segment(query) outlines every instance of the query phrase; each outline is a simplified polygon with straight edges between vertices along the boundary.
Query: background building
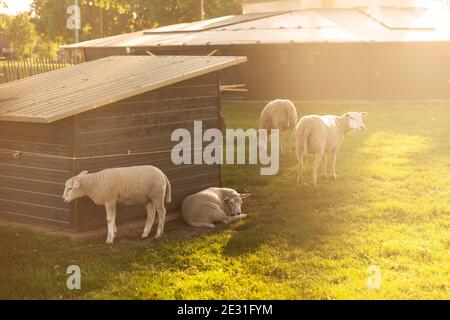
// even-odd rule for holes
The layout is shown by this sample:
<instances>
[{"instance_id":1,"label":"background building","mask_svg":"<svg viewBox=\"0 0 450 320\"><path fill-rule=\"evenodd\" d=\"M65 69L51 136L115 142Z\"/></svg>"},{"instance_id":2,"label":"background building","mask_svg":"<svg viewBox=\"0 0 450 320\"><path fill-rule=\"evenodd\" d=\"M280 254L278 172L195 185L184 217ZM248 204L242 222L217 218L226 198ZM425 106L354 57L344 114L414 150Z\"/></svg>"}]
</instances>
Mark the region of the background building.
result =
<instances>
[{"instance_id":1,"label":"background building","mask_svg":"<svg viewBox=\"0 0 450 320\"><path fill-rule=\"evenodd\" d=\"M243 4L244 15L222 17L204 21L180 24L84 42L65 47L70 50L80 50L87 61L111 55L122 54L145 55L149 51L155 54L205 55L213 52L217 55L248 56L248 63L229 70L223 77L225 84L246 84L248 93L238 93L242 97L254 100L280 97L307 100L379 100L428 99L450 99L450 19L447 11L440 9L441 1L352 1L346 0L313 1L263 1L245 0Z\"/></svg>"}]
</instances>

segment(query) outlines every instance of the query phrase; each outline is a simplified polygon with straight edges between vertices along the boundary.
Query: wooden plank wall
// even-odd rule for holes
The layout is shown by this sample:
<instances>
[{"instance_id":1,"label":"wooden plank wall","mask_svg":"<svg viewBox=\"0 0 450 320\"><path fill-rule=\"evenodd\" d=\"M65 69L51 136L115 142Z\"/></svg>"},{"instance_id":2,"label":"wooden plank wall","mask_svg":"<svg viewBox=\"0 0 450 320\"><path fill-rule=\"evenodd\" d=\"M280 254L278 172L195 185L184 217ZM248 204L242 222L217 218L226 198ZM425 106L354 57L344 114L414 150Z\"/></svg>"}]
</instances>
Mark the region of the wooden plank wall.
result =
<instances>
[{"instance_id":1,"label":"wooden plank wall","mask_svg":"<svg viewBox=\"0 0 450 320\"><path fill-rule=\"evenodd\" d=\"M87 170L91 172L96 172L106 168L140 165L153 165L163 170L171 181L173 192L172 196L173 202L167 209L178 208L186 196L211 186L216 186L220 184L220 166L196 165L187 165L175 166L171 160L171 150L176 143L169 140L174 129L185 128L192 132L194 120L202 120L205 129L218 127L220 97L218 87L218 73L211 74L138 96L76 116L78 153L80 157L91 157L120 154L126 154L129 150L133 153L152 152L156 153L149 154L87 159L79 160L77 164L77 171ZM88 199L78 201L78 220L77 229L82 230L92 229L105 224L105 213L104 208L96 206ZM135 207L120 207L117 218L119 222L138 217L144 217L145 213L142 206Z\"/></svg>"},{"instance_id":2,"label":"wooden plank wall","mask_svg":"<svg viewBox=\"0 0 450 320\"><path fill-rule=\"evenodd\" d=\"M51 124L37 124L0 122L0 214L0 218L23 222L56 226L65 228L70 227L72 222L71 207L63 202L62 197L65 182L72 174L72 161L64 158L51 158L30 154L19 154L15 156L10 152L1 149L14 150L33 153L69 157L73 156L73 123L71 118Z\"/></svg>"}]
</instances>

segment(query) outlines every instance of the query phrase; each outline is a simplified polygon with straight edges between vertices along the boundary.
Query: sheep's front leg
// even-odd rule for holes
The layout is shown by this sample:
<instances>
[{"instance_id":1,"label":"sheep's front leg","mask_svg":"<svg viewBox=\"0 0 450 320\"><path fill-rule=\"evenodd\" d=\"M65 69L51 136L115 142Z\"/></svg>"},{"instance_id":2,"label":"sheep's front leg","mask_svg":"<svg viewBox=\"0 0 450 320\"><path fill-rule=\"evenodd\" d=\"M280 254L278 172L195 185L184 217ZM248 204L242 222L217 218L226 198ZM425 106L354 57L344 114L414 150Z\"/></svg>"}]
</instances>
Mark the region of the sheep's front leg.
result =
<instances>
[{"instance_id":1,"label":"sheep's front leg","mask_svg":"<svg viewBox=\"0 0 450 320\"><path fill-rule=\"evenodd\" d=\"M145 206L147 214L147 218L144 230L142 236L143 239L147 238L151 230L154 223L155 215L156 215L155 208L152 202L150 202L145 205Z\"/></svg>"},{"instance_id":2,"label":"sheep's front leg","mask_svg":"<svg viewBox=\"0 0 450 320\"><path fill-rule=\"evenodd\" d=\"M220 221L225 224L229 224L239 220L244 219L247 217L247 214L240 214L242 215L232 216L226 216Z\"/></svg>"},{"instance_id":3,"label":"sheep's front leg","mask_svg":"<svg viewBox=\"0 0 450 320\"><path fill-rule=\"evenodd\" d=\"M337 152L337 151L333 151L332 158L332 170L333 178L336 179L337 179L336 170Z\"/></svg>"},{"instance_id":4,"label":"sheep's front leg","mask_svg":"<svg viewBox=\"0 0 450 320\"><path fill-rule=\"evenodd\" d=\"M333 179L337 179L336 170L336 166L337 154L339 150L339 148L338 148L334 150L333 149L331 164L332 168L331 168L333 172Z\"/></svg>"},{"instance_id":5,"label":"sheep's front leg","mask_svg":"<svg viewBox=\"0 0 450 320\"><path fill-rule=\"evenodd\" d=\"M165 219L166 211L164 204L164 198L155 203L155 207L158 214L158 227L157 232L155 238L156 239L160 238L163 234L164 230Z\"/></svg>"},{"instance_id":6,"label":"sheep's front leg","mask_svg":"<svg viewBox=\"0 0 450 320\"><path fill-rule=\"evenodd\" d=\"M105 204L107 219L108 235L106 240L106 244L112 244L115 236L115 228L116 208L116 203L114 202L109 202Z\"/></svg>"}]
</instances>

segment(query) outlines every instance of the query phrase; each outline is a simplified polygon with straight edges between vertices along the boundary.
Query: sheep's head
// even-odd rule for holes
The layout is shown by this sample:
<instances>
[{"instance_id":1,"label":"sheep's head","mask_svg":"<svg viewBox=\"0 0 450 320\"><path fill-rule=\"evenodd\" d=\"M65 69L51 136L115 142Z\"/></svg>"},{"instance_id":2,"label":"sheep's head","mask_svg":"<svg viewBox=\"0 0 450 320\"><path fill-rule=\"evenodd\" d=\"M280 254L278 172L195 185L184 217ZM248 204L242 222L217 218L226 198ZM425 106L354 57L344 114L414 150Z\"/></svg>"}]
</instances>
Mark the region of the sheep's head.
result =
<instances>
[{"instance_id":1,"label":"sheep's head","mask_svg":"<svg viewBox=\"0 0 450 320\"><path fill-rule=\"evenodd\" d=\"M243 200L251 196L249 195L251 194L240 194L233 190L233 192L229 193L224 199L225 204L228 206L229 210L227 213L232 216L241 215L241 206L243 202Z\"/></svg>"},{"instance_id":2,"label":"sheep's head","mask_svg":"<svg viewBox=\"0 0 450 320\"><path fill-rule=\"evenodd\" d=\"M366 112L349 112L344 115L344 116L347 121L347 124L350 129L353 130L365 131L366 129L363 118L369 114Z\"/></svg>"},{"instance_id":3,"label":"sheep's head","mask_svg":"<svg viewBox=\"0 0 450 320\"><path fill-rule=\"evenodd\" d=\"M84 192L81 188L81 178L83 175L87 175L88 173L87 171L83 171L78 175L69 179L65 184L65 188L63 196L63 198L66 203L70 203L72 201L82 197L85 196Z\"/></svg>"}]
</instances>

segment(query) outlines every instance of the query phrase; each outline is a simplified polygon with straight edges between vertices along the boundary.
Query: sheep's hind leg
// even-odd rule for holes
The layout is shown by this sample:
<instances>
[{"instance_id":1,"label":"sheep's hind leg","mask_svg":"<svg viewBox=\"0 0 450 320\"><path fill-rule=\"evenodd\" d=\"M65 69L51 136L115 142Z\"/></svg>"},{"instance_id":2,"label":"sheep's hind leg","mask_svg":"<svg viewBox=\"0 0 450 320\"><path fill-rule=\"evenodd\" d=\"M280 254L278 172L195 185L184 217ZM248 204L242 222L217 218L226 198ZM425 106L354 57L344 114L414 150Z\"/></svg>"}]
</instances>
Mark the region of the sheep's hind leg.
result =
<instances>
[{"instance_id":1,"label":"sheep's hind leg","mask_svg":"<svg viewBox=\"0 0 450 320\"><path fill-rule=\"evenodd\" d=\"M294 133L290 130L287 131L288 137L288 149L289 147L288 151L290 155L292 153L293 145L293 135L295 135L295 133Z\"/></svg>"},{"instance_id":2,"label":"sheep's hind leg","mask_svg":"<svg viewBox=\"0 0 450 320\"><path fill-rule=\"evenodd\" d=\"M162 199L154 203L156 210L158 214L158 227L157 232L155 238L156 239L160 238L163 234L164 230L165 218L166 214L166 210L164 204L164 199Z\"/></svg>"},{"instance_id":3,"label":"sheep's hind leg","mask_svg":"<svg viewBox=\"0 0 450 320\"><path fill-rule=\"evenodd\" d=\"M313 180L314 186L317 186L317 176L318 170L320 166L320 163L322 159L324 154L323 151L321 151L315 153L315 157L313 165Z\"/></svg>"},{"instance_id":4,"label":"sheep's hind leg","mask_svg":"<svg viewBox=\"0 0 450 320\"><path fill-rule=\"evenodd\" d=\"M304 183L304 159L303 155L300 155L298 161L298 174L297 183L305 184Z\"/></svg>"},{"instance_id":5,"label":"sheep's hind leg","mask_svg":"<svg viewBox=\"0 0 450 320\"><path fill-rule=\"evenodd\" d=\"M115 236L115 229L116 207L116 203L110 202L105 204L106 211L107 215L107 219L108 235L106 240L106 244L112 244Z\"/></svg>"},{"instance_id":6,"label":"sheep's hind leg","mask_svg":"<svg viewBox=\"0 0 450 320\"><path fill-rule=\"evenodd\" d=\"M285 140L285 136L284 131L283 133L280 129L279 134L279 138L280 148L281 154L285 154L286 152Z\"/></svg>"},{"instance_id":7,"label":"sheep's hind leg","mask_svg":"<svg viewBox=\"0 0 450 320\"><path fill-rule=\"evenodd\" d=\"M337 151L333 151L332 158L332 170L333 178L336 179L337 179L336 170L337 152Z\"/></svg>"},{"instance_id":8,"label":"sheep's hind leg","mask_svg":"<svg viewBox=\"0 0 450 320\"><path fill-rule=\"evenodd\" d=\"M145 206L146 211L147 213L147 217L146 222L142 236L143 240L144 239L148 237L154 223L155 215L156 215L155 208L152 202L148 202Z\"/></svg>"},{"instance_id":9,"label":"sheep's hind leg","mask_svg":"<svg viewBox=\"0 0 450 320\"><path fill-rule=\"evenodd\" d=\"M327 156L325 152L323 156L323 162L322 175L325 179L326 178L328 177L327 170Z\"/></svg>"}]
</instances>

